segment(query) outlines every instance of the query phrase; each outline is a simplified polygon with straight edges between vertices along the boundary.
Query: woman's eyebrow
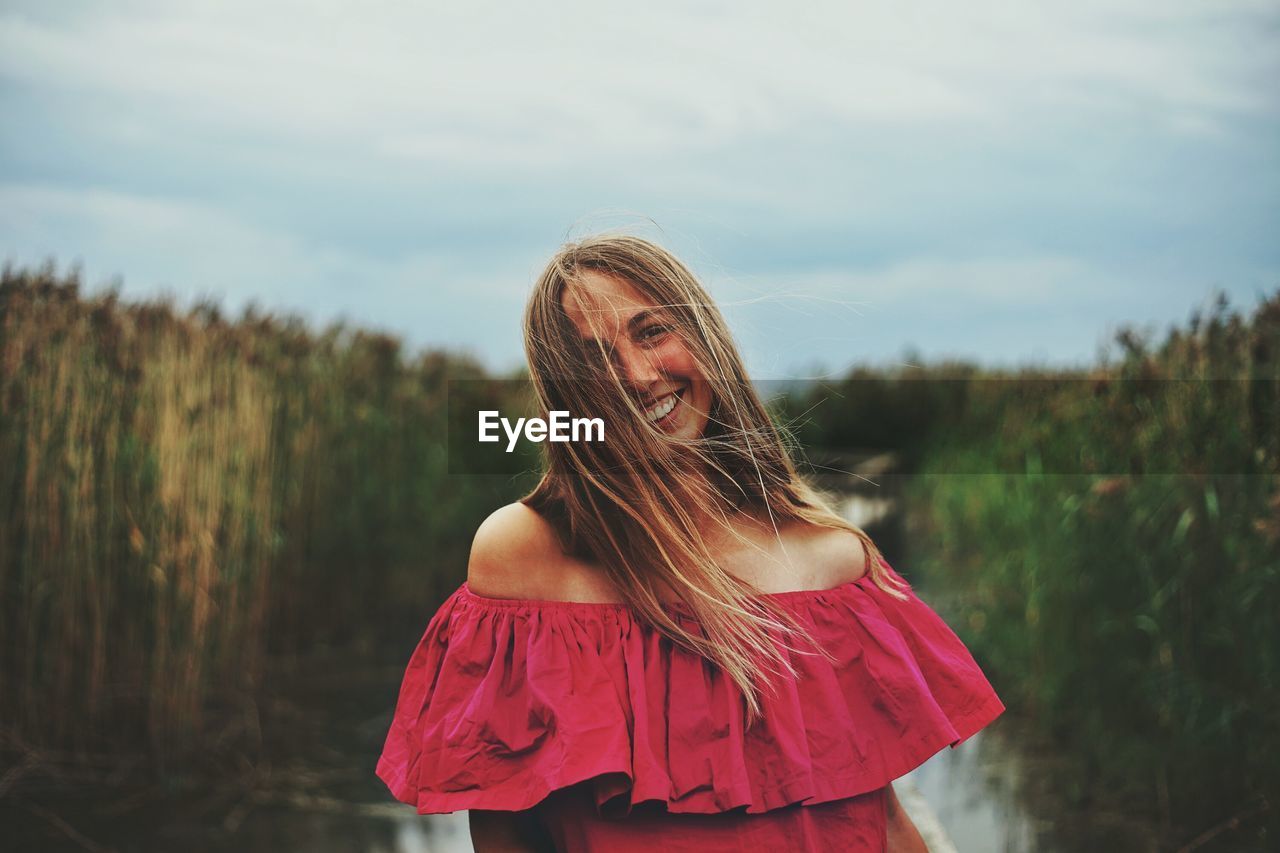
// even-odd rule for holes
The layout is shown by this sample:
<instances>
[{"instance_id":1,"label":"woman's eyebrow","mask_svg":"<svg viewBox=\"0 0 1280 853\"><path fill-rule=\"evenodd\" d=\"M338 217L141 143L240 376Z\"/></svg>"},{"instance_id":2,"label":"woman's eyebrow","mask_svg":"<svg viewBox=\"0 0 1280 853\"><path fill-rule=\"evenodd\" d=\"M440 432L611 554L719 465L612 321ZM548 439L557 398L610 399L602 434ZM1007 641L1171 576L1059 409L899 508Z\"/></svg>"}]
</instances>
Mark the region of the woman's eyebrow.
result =
<instances>
[{"instance_id":1,"label":"woman's eyebrow","mask_svg":"<svg viewBox=\"0 0 1280 853\"><path fill-rule=\"evenodd\" d=\"M629 331L633 331L649 317L657 315L661 310L657 308L648 308L640 310L629 319L626 324ZM584 336L583 341L589 344L598 344L598 339Z\"/></svg>"}]
</instances>

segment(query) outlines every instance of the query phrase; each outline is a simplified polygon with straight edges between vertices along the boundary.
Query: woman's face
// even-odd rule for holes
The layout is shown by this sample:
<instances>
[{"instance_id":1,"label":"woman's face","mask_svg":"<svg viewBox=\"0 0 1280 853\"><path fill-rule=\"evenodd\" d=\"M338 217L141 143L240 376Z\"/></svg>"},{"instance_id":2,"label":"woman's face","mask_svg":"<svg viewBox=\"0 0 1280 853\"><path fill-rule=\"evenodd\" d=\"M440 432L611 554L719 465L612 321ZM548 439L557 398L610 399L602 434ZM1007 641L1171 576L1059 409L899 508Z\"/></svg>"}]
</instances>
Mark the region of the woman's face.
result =
<instances>
[{"instance_id":1,"label":"woman's face","mask_svg":"<svg viewBox=\"0 0 1280 853\"><path fill-rule=\"evenodd\" d=\"M580 335L593 347L590 339L598 338L615 362L621 378L654 427L674 437L689 439L700 437L706 426L711 403L711 389L698 371L692 356L675 330L670 313L655 305L628 282L608 275L587 270L566 288L564 309Z\"/></svg>"}]
</instances>

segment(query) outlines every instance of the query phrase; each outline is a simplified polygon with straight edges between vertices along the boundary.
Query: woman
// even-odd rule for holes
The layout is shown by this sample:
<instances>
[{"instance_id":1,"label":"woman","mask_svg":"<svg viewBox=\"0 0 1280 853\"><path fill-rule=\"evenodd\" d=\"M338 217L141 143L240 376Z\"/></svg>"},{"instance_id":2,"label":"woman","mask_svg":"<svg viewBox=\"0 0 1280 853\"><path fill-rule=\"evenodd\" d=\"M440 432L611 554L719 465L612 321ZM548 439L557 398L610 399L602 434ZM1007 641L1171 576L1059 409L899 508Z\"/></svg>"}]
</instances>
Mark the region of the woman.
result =
<instances>
[{"instance_id":1,"label":"woman","mask_svg":"<svg viewBox=\"0 0 1280 853\"><path fill-rule=\"evenodd\" d=\"M604 418L606 440L543 444L547 471L531 494L489 516L474 537L467 579L436 613L410 662L377 772L397 797L425 814L467 809L476 850L925 850L919 835L897 803L890 783L948 745L955 746L998 716L1005 708L961 642L892 569L865 532L840 517L797 473L785 444L750 383L721 314L682 262L650 241L628 236L598 236L562 247L536 282L525 315L525 349L541 409Z\"/></svg>"}]
</instances>

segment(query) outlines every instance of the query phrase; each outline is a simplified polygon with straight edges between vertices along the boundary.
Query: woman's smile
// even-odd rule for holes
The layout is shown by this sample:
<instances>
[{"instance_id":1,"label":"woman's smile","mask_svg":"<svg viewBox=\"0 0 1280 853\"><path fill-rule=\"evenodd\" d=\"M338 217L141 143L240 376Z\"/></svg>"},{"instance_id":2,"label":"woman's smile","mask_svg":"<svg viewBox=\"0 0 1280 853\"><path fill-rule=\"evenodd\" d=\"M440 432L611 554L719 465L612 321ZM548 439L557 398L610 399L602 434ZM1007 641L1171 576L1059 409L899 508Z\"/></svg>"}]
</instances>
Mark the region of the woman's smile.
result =
<instances>
[{"instance_id":1,"label":"woman's smile","mask_svg":"<svg viewBox=\"0 0 1280 853\"><path fill-rule=\"evenodd\" d=\"M679 415L678 410L683 401L684 389L683 385L680 389L665 396L646 410L645 414L648 421L658 427L664 429L669 427Z\"/></svg>"}]
</instances>

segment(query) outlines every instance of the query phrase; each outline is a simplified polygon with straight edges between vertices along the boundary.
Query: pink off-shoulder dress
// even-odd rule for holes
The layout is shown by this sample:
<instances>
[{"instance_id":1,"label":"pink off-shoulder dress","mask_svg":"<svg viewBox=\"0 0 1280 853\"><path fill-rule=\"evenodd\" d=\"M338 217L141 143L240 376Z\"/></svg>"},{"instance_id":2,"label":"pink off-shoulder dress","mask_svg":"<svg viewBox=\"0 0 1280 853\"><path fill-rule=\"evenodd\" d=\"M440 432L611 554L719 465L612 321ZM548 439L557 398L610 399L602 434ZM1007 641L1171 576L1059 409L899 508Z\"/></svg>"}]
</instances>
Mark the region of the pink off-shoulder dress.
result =
<instances>
[{"instance_id":1,"label":"pink off-shoulder dress","mask_svg":"<svg viewBox=\"0 0 1280 853\"><path fill-rule=\"evenodd\" d=\"M493 599L460 586L437 611L410 660L377 771L395 797L425 814L471 809L532 811L558 851L736 851L741 850L884 851L886 842L885 787L947 746L956 746L999 716L1006 708L964 645L937 614L910 590L905 601L892 597L866 577L831 589L768 594L800 617L803 626L836 658L791 654L798 676L762 693L764 720L746 729L744 696L717 666L669 641L622 604ZM698 624L686 606L665 605L694 632Z\"/></svg>"}]
</instances>

